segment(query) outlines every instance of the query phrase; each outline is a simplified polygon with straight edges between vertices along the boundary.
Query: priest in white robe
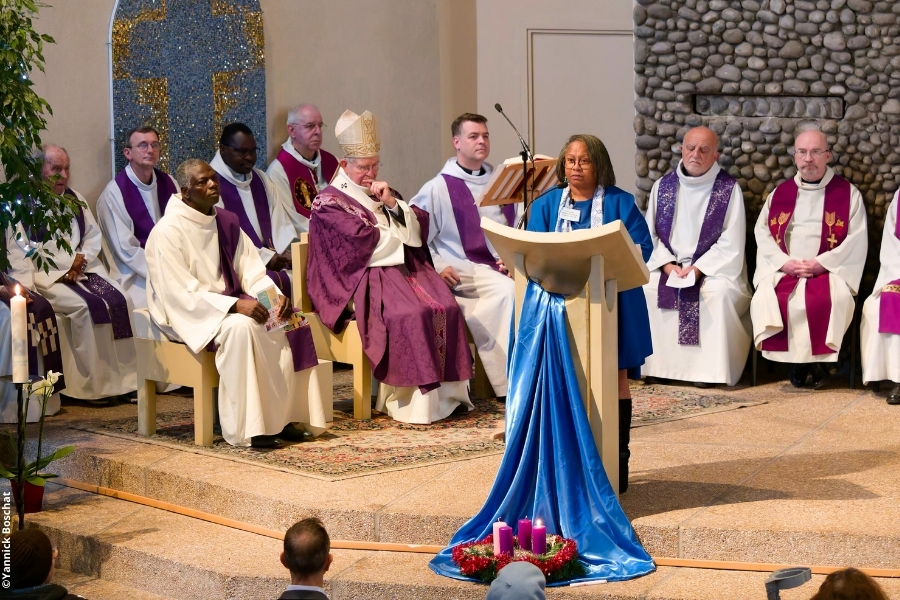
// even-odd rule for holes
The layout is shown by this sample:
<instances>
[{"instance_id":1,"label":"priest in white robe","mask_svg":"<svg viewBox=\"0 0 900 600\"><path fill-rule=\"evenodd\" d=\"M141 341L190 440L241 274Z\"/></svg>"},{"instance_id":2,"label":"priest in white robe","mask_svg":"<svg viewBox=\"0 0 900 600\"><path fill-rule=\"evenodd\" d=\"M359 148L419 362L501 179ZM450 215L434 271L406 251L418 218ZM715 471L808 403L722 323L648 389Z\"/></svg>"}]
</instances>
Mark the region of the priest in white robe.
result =
<instances>
[{"instance_id":1,"label":"priest in white robe","mask_svg":"<svg viewBox=\"0 0 900 600\"><path fill-rule=\"evenodd\" d=\"M266 173L281 196L291 202L304 231L308 231L310 214L312 203L318 193L328 186L337 171L338 161L333 155L321 148L325 126L320 110L314 105L302 102L288 112L287 125L288 138L284 143L275 159L269 164Z\"/></svg>"},{"instance_id":2,"label":"priest in white robe","mask_svg":"<svg viewBox=\"0 0 900 600\"><path fill-rule=\"evenodd\" d=\"M747 279L745 260L746 227L744 201L740 185L717 164L719 140L715 133L706 127L697 127L687 132L682 143L682 159L675 170L656 182L651 191L646 216L654 249L649 260L650 280L644 287L648 308L654 351L642 367L642 375L691 382L700 388L715 384L735 385L742 374L751 344L749 307L751 295ZM695 283L691 286L677 289L668 284L688 283L691 278Z\"/></svg>"},{"instance_id":3,"label":"priest in white robe","mask_svg":"<svg viewBox=\"0 0 900 600\"><path fill-rule=\"evenodd\" d=\"M515 227L516 205L478 207L475 203L484 191L493 173L493 167L485 162L491 150L486 117L472 113L464 113L451 124L456 157L448 160L439 174L423 186L410 203L429 213L430 223L427 242L437 271L452 291L464 315L486 374L497 397L505 397L507 388L506 366L510 321L515 299L514 284L498 255L485 236L480 224L480 217L485 216L504 225Z\"/></svg>"},{"instance_id":4,"label":"priest in white robe","mask_svg":"<svg viewBox=\"0 0 900 600\"><path fill-rule=\"evenodd\" d=\"M860 343L864 383L887 380L894 383L886 403L893 405L900 405L900 225L898 225L898 199L900 195L899 190L895 195L885 218L880 255L880 268L871 296L864 302L861 326Z\"/></svg>"},{"instance_id":5,"label":"priest in white robe","mask_svg":"<svg viewBox=\"0 0 900 600\"><path fill-rule=\"evenodd\" d=\"M158 132L153 127L146 126L133 129L126 134L123 153L128 163L106 187L98 199L96 207L97 219L103 234L104 251L110 276L129 294L135 307L146 308L146 281L147 269L144 249L149 233L162 216L169 198L178 191L177 184L171 176L157 168L160 158L160 144Z\"/></svg>"},{"instance_id":6,"label":"priest in white robe","mask_svg":"<svg viewBox=\"0 0 900 600\"><path fill-rule=\"evenodd\" d=\"M817 130L807 130L797 136L794 146L794 158L798 172L793 178L781 183L769 197L763 207L755 228L758 251L754 282L756 292L751 302L754 342L768 360L791 363L790 380L797 387L821 388L830 376L829 363L836 362L844 335L852 321L855 297L862 275L867 252L867 224L865 207L859 190L849 182L837 175L828 165L831 155L825 134Z\"/></svg>"},{"instance_id":7,"label":"priest in white robe","mask_svg":"<svg viewBox=\"0 0 900 600\"><path fill-rule=\"evenodd\" d=\"M136 391L136 370L131 313L133 309L130 298L108 275L99 257L101 246L101 232L90 211L85 208L80 210L69 234L59 231L54 238L65 240L73 250L71 255L54 241L42 244L55 265L47 272L38 270L27 254L42 236L35 232L26 232L20 224L15 231L9 231L6 240L11 266L10 275L27 287L36 291L50 303L57 316L66 388L64 395L83 400L97 400L129 394ZM44 149L44 177L56 177L53 190L60 194L72 194L86 207L83 196L67 188L69 159L64 149L48 144Z\"/></svg>"},{"instance_id":8,"label":"priest in white robe","mask_svg":"<svg viewBox=\"0 0 900 600\"><path fill-rule=\"evenodd\" d=\"M209 164L217 173L221 199L217 207L226 209L238 216L241 228L253 243L266 267L268 276L273 279L281 292L290 299L291 293L291 243L299 238L301 232L305 230L296 214L261 170L254 168L257 155L256 141L250 128L242 123L234 123L226 125L220 138L219 150Z\"/></svg>"},{"instance_id":9,"label":"priest in white robe","mask_svg":"<svg viewBox=\"0 0 900 600\"><path fill-rule=\"evenodd\" d=\"M190 159L178 167L175 175L182 191L170 200L166 212L149 237L147 245L148 279L148 307L153 323L170 339L183 342L194 352L210 347L215 348L215 359L220 381L218 392L218 409L223 438L230 444L238 446L271 447L277 444L276 437L292 441L301 441L310 434L321 433L326 426L325 408L317 394L306 399L303 375L296 370L295 351L283 329L266 331L268 312L255 298L257 294L274 286L255 247L239 226L236 216L228 211L218 211L214 207L219 198L219 188L215 171L205 161ZM279 294L279 311L284 317L292 312L287 299ZM293 426L294 422L305 424L306 432Z\"/></svg>"}]
</instances>

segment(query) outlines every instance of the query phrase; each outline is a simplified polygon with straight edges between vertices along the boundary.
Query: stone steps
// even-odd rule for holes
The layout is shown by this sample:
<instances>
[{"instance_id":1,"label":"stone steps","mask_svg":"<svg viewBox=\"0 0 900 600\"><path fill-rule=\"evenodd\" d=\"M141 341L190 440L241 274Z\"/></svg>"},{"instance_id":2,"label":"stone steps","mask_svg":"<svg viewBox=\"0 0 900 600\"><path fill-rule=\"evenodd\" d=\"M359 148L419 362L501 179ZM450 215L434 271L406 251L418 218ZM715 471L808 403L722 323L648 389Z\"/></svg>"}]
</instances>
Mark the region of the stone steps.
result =
<instances>
[{"instance_id":1,"label":"stone steps","mask_svg":"<svg viewBox=\"0 0 900 600\"><path fill-rule=\"evenodd\" d=\"M117 600L123 596L140 600L207 600L214 597L248 600L271 600L278 597L288 581L286 570L278 563L281 541L123 501L51 485L44 512L29 517L27 522L46 531L60 552L56 581L90 600ZM370 600L375 598L481 600L487 591L484 585L461 582L434 575L427 567L429 555L405 553L334 550L335 560L326 583L332 600ZM559 600L581 598L680 600L753 600L763 597L766 573L667 568L662 566L655 573L632 581L576 588L553 588L547 596ZM824 579L815 575L813 581L798 589L782 592L784 600L807 599ZM900 594L900 580L881 580L890 595Z\"/></svg>"}]
</instances>

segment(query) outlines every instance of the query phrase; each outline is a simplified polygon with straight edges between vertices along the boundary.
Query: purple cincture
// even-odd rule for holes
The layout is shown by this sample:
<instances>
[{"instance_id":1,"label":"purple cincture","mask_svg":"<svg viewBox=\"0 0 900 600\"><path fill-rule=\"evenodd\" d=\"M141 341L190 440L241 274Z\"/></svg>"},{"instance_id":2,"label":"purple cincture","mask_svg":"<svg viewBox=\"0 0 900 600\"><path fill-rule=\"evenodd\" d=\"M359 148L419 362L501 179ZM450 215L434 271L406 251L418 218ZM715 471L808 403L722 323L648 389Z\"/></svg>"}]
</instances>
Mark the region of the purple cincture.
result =
<instances>
[{"instance_id":1,"label":"purple cincture","mask_svg":"<svg viewBox=\"0 0 900 600\"><path fill-rule=\"evenodd\" d=\"M115 181L122 195L125 208L132 220L134 227L134 234L143 249L150 233L155 224L144 202L139 189L128 176L126 170L124 169L115 176ZM157 197L161 215L165 214L165 208L170 197L178 192L169 176L163 172L154 168L153 172L157 183Z\"/></svg>"},{"instance_id":2,"label":"purple cincture","mask_svg":"<svg viewBox=\"0 0 900 600\"><path fill-rule=\"evenodd\" d=\"M480 215L475 203L474 198L465 181L447 174L442 174L447 186L457 228L466 258L472 262L488 266L499 272L499 268L493 255L488 248L483 231L480 225ZM514 205L505 205L512 207L513 215L515 210Z\"/></svg>"},{"instance_id":3,"label":"purple cincture","mask_svg":"<svg viewBox=\"0 0 900 600\"><path fill-rule=\"evenodd\" d=\"M658 287L658 307L666 309L679 309L679 336L678 343L682 345L699 345L699 302L703 276L690 288L675 289L666 285L668 277L661 269ZM713 185L706 213L702 224L696 249L692 257L692 265L701 258L721 236L729 203L736 180L724 171L720 170ZM677 172L672 171L660 181L657 198L656 231L661 241L673 255L670 240L674 219L679 183Z\"/></svg>"}]
</instances>

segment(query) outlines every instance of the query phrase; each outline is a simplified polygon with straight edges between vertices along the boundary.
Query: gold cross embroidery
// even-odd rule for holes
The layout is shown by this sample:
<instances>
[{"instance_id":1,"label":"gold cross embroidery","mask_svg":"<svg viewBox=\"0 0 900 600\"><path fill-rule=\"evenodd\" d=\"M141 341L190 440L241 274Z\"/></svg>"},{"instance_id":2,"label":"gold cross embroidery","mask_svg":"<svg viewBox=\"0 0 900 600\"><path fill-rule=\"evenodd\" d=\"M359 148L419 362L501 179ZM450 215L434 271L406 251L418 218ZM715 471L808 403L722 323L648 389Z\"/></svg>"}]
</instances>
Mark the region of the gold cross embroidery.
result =
<instances>
[{"instance_id":1,"label":"gold cross embroidery","mask_svg":"<svg viewBox=\"0 0 900 600\"><path fill-rule=\"evenodd\" d=\"M829 244L829 248L830 250L834 248L838 241L834 235L832 229L836 222L836 216L835 212L825 212L825 223L828 227L829 231L829 236L826 240Z\"/></svg>"},{"instance_id":2,"label":"gold cross embroidery","mask_svg":"<svg viewBox=\"0 0 900 600\"><path fill-rule=\"evenodd\" d=\"M305 319L302 312L293 312L290 318L290 323L293 328L298 328L305 325Z\"/></svg>"},{"instance_id":3,"label":"gold cross embroidery","mask_svg":"<svg viewBox=\"0 0 900 600\"><path fill-rule=\"evenodd\" d=\"M790 218L791 214L789 213L781 212L778 217L777 221L778 227L775 238L776 239L776 243L781 244L781 239L780 235L781 233L781 229L784 225Z\"/></svg>"}]
</instances>

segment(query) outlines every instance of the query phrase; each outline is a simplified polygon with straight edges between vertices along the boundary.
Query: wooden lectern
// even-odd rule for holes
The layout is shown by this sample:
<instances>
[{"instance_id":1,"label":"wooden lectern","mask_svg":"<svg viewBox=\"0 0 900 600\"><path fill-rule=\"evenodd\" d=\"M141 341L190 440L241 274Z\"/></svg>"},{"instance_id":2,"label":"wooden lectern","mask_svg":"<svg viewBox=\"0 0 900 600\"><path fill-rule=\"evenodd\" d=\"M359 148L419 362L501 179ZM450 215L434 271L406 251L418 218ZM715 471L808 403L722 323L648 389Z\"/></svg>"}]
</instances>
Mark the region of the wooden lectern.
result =
<instances>
[{"instance_id":1,"label":"wooden lectern","mask_svg":"<svg viewBox=\"0 0 900 600\"><path fill-rule=\"evenodd\" d=\"M618 368L617 293L641 286L649 281L649 272L639 248L632 241L624 224L619 220L598 228L562 233L545 233L525 231L504 226L482 217L481 225L487 237L514 276L516 297L514 315L517 331L522 311L522 305L528 279L534 280L548 291L566 296L569 342L594 440L613 489L618 493L619 471L618 424Z\"/></svg>"}]
</instances>

